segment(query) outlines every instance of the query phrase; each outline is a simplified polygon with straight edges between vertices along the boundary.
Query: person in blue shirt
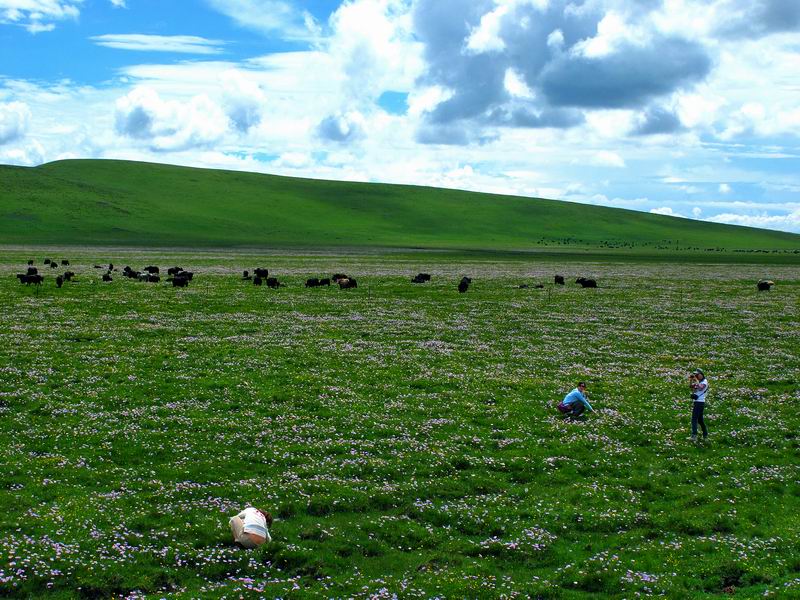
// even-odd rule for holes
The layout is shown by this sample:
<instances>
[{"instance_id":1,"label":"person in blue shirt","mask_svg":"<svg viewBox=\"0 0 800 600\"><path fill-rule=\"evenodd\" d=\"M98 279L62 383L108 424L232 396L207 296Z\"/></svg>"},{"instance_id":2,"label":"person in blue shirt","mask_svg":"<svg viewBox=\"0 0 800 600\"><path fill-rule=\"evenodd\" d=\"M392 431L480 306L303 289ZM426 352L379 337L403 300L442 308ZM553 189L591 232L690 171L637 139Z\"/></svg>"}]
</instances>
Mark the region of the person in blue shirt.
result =
<instances>
[{"instance_id":1,"label":"person in blue shirt","mask_svg":"<svg viewBox=\"0 0 800 600\"><path fill-rule=\"evenodd\" d=\"M579 382L578 386L566 395L557 407L560 412L565 415L575 417L582 415L585 410L594 411L588 400L588 395L585 382Z\"/></svg>"}]
</instances>

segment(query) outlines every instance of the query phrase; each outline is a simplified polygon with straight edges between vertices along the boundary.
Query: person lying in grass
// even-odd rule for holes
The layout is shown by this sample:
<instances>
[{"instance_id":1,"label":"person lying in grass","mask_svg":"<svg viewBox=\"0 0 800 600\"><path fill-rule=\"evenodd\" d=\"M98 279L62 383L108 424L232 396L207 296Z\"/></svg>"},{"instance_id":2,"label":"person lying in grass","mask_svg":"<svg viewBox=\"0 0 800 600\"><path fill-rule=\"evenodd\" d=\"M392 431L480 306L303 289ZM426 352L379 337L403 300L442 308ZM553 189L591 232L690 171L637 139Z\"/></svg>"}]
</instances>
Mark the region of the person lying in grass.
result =
<instances>
[{"instance_id":1,"label":"person lying in grass","mask_svg":"<svg viewBox=\"0 0 800 600\"><path fill-rule=\"evenodd\" d=\"M237 515L232 517L229 522L233 536L234 542L240 544L242 547L250 549L254 548L272 540L268 528L274 522L271 514L255 507L247 507Z\"/></svg>"},{"instance_id":2,"label":"person lying in grass","mask_svg":"<svg viewBox=\"0 0 800 600\"><path fill-rule=\"evenodd\" d=\"M566 395L563 400L559 403L557 407L560 412L566 416L577 417L582 415L585 410L594 411L588 400L588 395L585 382L579 382L578 386Z\"/></svg>"}]
</instances>

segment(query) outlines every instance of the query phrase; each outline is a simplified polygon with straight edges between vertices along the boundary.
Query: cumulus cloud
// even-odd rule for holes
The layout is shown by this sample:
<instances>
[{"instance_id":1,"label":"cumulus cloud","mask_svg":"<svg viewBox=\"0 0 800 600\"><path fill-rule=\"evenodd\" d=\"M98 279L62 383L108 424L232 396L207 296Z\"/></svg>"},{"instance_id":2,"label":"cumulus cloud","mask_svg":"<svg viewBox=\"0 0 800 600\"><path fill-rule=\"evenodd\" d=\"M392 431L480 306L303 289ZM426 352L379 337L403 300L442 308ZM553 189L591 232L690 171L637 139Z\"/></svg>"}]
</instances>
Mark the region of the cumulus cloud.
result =
<instances>
[{"instance_id":1,"label":"cumulus cloud","mask_svg":"<svg viewBox=\"0 0 800 600\"><path fill-rule=\"evenodd\" d=\"M346 113L339 113L331 115L323 119L319 124L317 128L318 135L324 140L336 142L351 142L362 138L365 133L365 119L361 113L355 111L351 111Z\"/></svg>"},{"instance_id":2,"label":"cumulus cloud","mask_svg":"<svg viewBox=\"0 0 800 600\"><path fill-rule=\"evenodd\" d=\"M424 115L429 126L468 121L485 126L549 128L569 128L583 123L585 111L601 109L644 109L660 98L668 98L677 91L690 89L709 75L713 64L709 53L702 44L657 27L651 15L660 3L595 0L581 4L560 0L419 0L415 5L415 30L425 49L426 68L420 83L445 89L451 94ZM677 130L681 122L661 109L650 109L636 133L644 134Z\"/></svg>"},{"instance_id":3,"label":"cumulus cloud","mask_svg":"<svg viewBox=\"0 0 800 600\"><path fill-rule=\"evenodd\" d=\"M118 49L138 51L183 53L200 54L219 54L222 50L223 42L195 36L169 36L142 34L106 34L89 37L97 45Z\"/></svg>"},{"instance_id":4,"label":"cumulus cloud","mask_svg":"<svg viewBox=\"0 0 800 600\"><path fill-rule=\"evenodd\" d=\"M737 2L733 0L726 0L720 3L722 19L717 28L721 34L730 36L756 38L780 32L796 31L800 30L800 3L795 0L750 0L746 2Z\"/></svg>"},{"instance_id":5,"label":"cumulus cloud","mask_svg":"<svg viewBox=\"0 0 800 600\"><path fill-rule=\"evenodd\" d=\"M413 39L407 0L350 0L342 4L329 18L330 34L323 46L340 70L346 101L361 108L375 101L385 91L410 91L416 78L422 70L421 45Z\"/></svg>"},{"instance_id":6,"label":"cumulus cloud","mask_svg":"<svg viewBox=\"0 0 800 600\"><path fill-rule=\"evenodd\" d=\"M792 232L800 232L800 209L779 215L764 213L754 214L724 213L718 214L707 218L706 220L720 223L781 230Z\"/></svg>"},{"instance_id":7,"label":"cumulus cloud","mask_svg":"<svg viewBox=\"0 0 800 600\"><path fill-rule=\"evenodd\" d=\"M110 0L111 4L115 7L118 8L127 8L126 1L127 0Z\"/></svg>"},{"instance_id":8,"label":"cumulus cloud","mask_svg":"<svg viewBox=\"0 0 800 600\"><path fill-rule=\"evenodd\" d=\"M0 103L0 146L16 140L24 136L29 126L31 115L30 110L27 104L20 102L12 102L8 103Z\"/></svg>"},{"instance_id":9,"label":"cumulus cloud","mask_svg":"<svg viewBox=\"0 0 800 600\"><path fill-rule=\"evenodd\" d=\"M652 214L656 214L675 217L686 218L687 215L674 211L671 207L666 206L662 207L654 208L649 211Z\"/></svg>"},{"instance_id":10,"label":"cumulus cloud","mask_svg":"<svg viewBox=\"0 0 800 600\"><path fill-rule=\"evenodd\" d=\"M634 135L638 135L642 136L646 135L669 134L677 132L683 129L680 118L671 110L665 107L655 106L647 109L641 116L638 124L633 131Z\"/></svg>"},{"instance_id":11,"label":"cumulus cloud","mask_svg":"<svg viewBox=\"0 0 800 600\"><path fill-rule=\"evenodd\" d=\"M262 121L264 109L266 104L266 97L258 84L243 73L235 70L224 73L222 77L223 97L223 103L224 109L235 129L245 133Z\"/></svg>"},{"instance_id":12,"label":"cumulus cloud","mask_svg":"<svg viewBox=\"0 0 800 600\"><path fill-rule=\"evenodd\" d=\"M207 146L219 141L226 132L228 119L221 108L204 95L194 96L186 102L174 100L164 100L151 88L139 87L116 101L115 128L118 133L147 143L153 151L175 151Z\"/></svg>"},{"instance_id":13,"label":"cumulus cloud","mask_svg":"<svg viewBox=\"0 0 800 600\"><path fill-rule=\"evenodd\" d=\"M37 140L33 140L18 146L12 147L0 148L0 164L7 164L23 166L35 166L44 163L46 152L43 146Z\"/></svg>"},{"instance_id":14,"label":"cumulus cloud","mask_svg":"<svg viewBox=\"0 0 800 600\"><path fill-rule=\"evenodd\" d=\"M37 33L54 30L55 26L54 22L69 19L76 19L80 13L79 7L84 0L0 0L0 24L16 24L24 26L31 33Z\"/></svg>"}]
</instances>

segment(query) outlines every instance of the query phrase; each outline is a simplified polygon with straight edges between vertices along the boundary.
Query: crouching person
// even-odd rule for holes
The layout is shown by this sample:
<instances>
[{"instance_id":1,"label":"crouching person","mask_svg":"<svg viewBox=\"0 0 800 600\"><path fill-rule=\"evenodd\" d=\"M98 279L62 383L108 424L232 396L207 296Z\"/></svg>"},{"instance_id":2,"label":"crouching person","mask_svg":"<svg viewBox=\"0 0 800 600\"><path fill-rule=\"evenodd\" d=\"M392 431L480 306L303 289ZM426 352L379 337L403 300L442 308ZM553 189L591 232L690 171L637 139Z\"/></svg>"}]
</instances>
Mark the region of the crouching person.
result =
<instances>
[{"instance_id":1,"label":"crouching person","mask_svg":"<svg viewBox=\"0 0 800 600\"><path fill-rule=\"evenodd\" d=\"M242 547L250 549L254 548L272 540L268 528L273 522L272 514L253 507L247 507L237 515L231 518L229 522L233 536L234 542L240 544Z\"/></svg>"},{"instance_id":2,"label":"crouching person","mask_svg":"<svg viewBox=\"0 0 800 600\"><path fill-rule=\"evenodd\" d=\"M582 415L585 410L594 411L588 400L588 394L586 391L586 383L580 382L577 387L567 394L563 400L559 403L557 407L560 412L566 416L577 417Z\"/></svg>"}]
</instances>

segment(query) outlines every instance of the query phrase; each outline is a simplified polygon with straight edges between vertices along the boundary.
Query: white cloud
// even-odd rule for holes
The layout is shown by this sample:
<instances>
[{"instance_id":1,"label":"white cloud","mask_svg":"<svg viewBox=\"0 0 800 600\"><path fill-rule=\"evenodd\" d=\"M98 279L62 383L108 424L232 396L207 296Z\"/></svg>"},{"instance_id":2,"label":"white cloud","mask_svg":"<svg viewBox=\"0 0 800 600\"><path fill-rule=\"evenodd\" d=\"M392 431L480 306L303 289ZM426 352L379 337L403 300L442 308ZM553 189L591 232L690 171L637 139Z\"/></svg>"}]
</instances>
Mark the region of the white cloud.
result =
<instances>
[{"instance_id":1,"label":"white cloud","mask_svg":"<svg viewBox=\"0 0 800 600\"><path fill-rule=\"evenodd\" d=\"M365 104L373 102L384 91L409 91L415 87L415 81L422 70L421 45L413 40L408 3L403 0L352 0L342 4L330 17L330 36L320 47L327 52L340 74L346 108L353 108L352 103L360 104L359 109L365 109Z\"/></svg>"},{"instance_id":2,"label":"white cloud","mask_svg":"<svg viewBox=\"0 0 800 600\"><path fill-rule=\"evenodd\" d=\"M9 164L23 166L35 166L45 162L45 151L42 145L35 139L19 146L11 147L0 147L0 164Z\"/></svg>"},{"instance_id":3,"label":"white cloud","mask_svg":"<svg viewBox=\"0 0 800 600\"><path fill-rule=\"evenodd\" d=\"M720 183L718 189L719 193L724 194L729 194L733 191L732 190L730 185L726 183Z\"/></svg>"},{"instance_id":4,"label":"white cloud","mask_svg":"<svg viewBox=\"0 0 800 600\"><path fill-rule=\"evenodd\" d=\"M116 101L115 126L118 133L145 142L153 151L179 151L189 148L207 146L220 140L227 130L227 117L219 106L203 95L192 97L189 102L180 102L172 100L163 100L154 90L140 86Z\"/></svg>"},{"instance_id":5,"label":"white cloud","mask_svg":"<svg viewBox=\"0 0 800 600\"><path fill-rule=\"evenodd\" d=\"M70 19L77 19L80 13L79 7L84 0L0 0L0 24L16 24L24 26L31 33L37 33L51 31L55 26L53 22Z\"/></svg>"},{"instance_id":6,"label":"white cloud","mask_svg":"<svg viewBox=\"0 0 800 600\"><path fill-rule=\"evenodd\" d=\"M674 211L671 207L666 206L650 209L650 214L656 214L677 217L686 218L687 215Z\"/></svg>"},{"instance_id":7,"label":"white cloud","mask_svg":"<svg viewBox=\"0 0 800 600\"><path fill-rule=\"evenodd\" d=\"M139 34L106 34L89 37L98 45L117 49L139 51L184 53L201 54L219 54L222 50L223 42L195 36L170 36Z\"/></svg>"},{"instance_id":8,"label":"white cloud","mask_svg":"<svg viewBox=\"0 0 800 600\"><path fill-rule=\"evenodd\" d=\"M753 215L734 213L724 213L708 217L706 220L720 223L781 230L791 232L800 232L800 209L795 210L786 214L774 215L764 213Z\"/></svg>"},{"instance_id":9,"label":"white cloud","mask_svg":"<svg viewBox=\"0 0 800 600\"><path fill-rule=\"evenodd\" d=\"M603 150L595 153L590 159L591 164L602 166L620 168L624 168L626 164L623 158L618 153L611 151Z\"/></svg>"},{"instance_id":10,"label":"white cloud","mask_svg":"<svg viewBox=\"0 0 800 600\"><path fill-rule=\"evenodd\" d=\"M221 83L223 90L223 105L226 113L236 129L242 132L246 132L256 126L262 121L264 109L266 104L266 97L258 84L245 73L233 70L223 74Z\"/></svg>"},{"instance_id":11,"label":"white cloud","mask_svg":"<svg viewBox=\"0 0 800 600\"><path fill-rule=\"evenodd\" d=\"M0 146L16 140L24 136L29 126L31 115L30 109L27 104L20 102L12 102L8 103L0 103Z\"/></svg>"},{"instance_id":12,"label":"white cloud","mask_svg":"<svg viewBox=\"0 0 800 600\"><path fill-rule=\"evenodd\" d=\"M317 24L309 13L298 10L291 2L283 0L205 0L213 8L229 17L240 26L249 29L268 35L280 35L283 39L310 40L317 38L320 32Z\"/></svg>"},{"instance_id":13,"label":"white cloud","mask_svg":"<svg viewBox=\"0 0 800 600\"><path fill-rule=\"evenodd\" d=\"M127 8L126 1L127 0L110 0L111 4L115 7L118 8Z\"/></svg>"},{"instance_id":14,"label":"white cloud","mask_svg":"<svg viewBox=\"0 0 800 600\"><path fill-rule=\"evenodd\" d=\"M356 111L350 111L346 113L337 113L324 118L319 124L317 130L320 137L324 140L336 142L350 142L363 138L366 132L365 119L363 115Z\"/></svg>"}]
</instances>

